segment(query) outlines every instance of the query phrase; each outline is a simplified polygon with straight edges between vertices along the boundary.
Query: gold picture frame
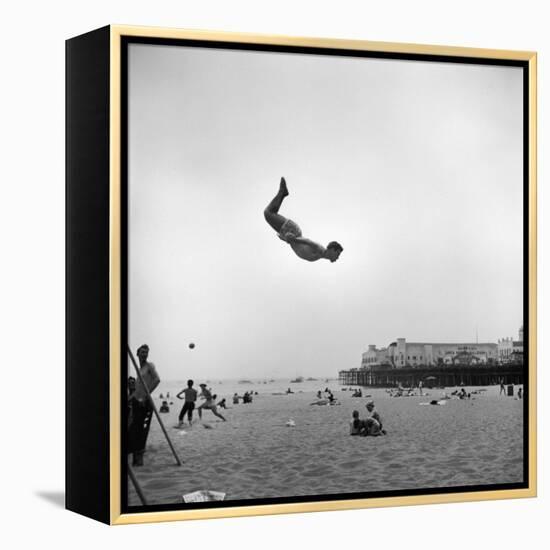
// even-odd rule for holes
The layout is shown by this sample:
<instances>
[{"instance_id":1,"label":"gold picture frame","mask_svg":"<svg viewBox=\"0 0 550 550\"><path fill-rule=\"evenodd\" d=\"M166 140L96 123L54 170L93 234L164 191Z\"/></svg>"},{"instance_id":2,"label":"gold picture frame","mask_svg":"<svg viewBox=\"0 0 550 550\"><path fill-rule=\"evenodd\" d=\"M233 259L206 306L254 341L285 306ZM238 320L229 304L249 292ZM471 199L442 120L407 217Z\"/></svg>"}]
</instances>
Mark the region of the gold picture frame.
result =
<instances>
[{"instance_id":1,"label":"gold picture frame","mask_svg":"<svg viewBox=\"0 0 550 550\"><path fill-rule=\"evenodd\" d=\"M116 25L99 30L100 62L107 67L102 82L108 84L108 97L102 97L98 108L108 107L108 147L104 152L104 165L108 167L108 177L102 184L108 194L108 204L102 199L108 221L108 242L103 241L104 253L108 254L108 273L104 272L104 294L108 291L108 361L106 378L97 381L98 387L104 388L108 380L108 399L103 412L108 411L108 423L98 438L97 448L108 447L96 469L88 463L89 475L88 484L107 475L108 495L104 495L106 484L102 490L103 496L95 507L85 503L87 487L76 464L92 460L84 457L78 433L83 429L77 418L76 404L68 397L68 417L75 419L68 423L67 443L68 447L67 508L113 525L166 521L291 513L441 503L535 497L537 482L536 382L537 272L537 193L536 188L537 56L534 52L334 39L297 37ZM223 507L124 513L121 499L122 473L122 382L121 351L125 344L122 340L122 286L121 241L124 231L121 221L121 181L125 160L121 146L123 115L121 111L123 82L121 53L124 39L177 40L263 46L371 52L400 56L411 55L453 59L460 58L522 62L526 70L528 97L524 98L528 109L527 161L528 195L528 280L524 283L528 291L528 425L527 442L528 478L523 488L501 490L446 492L405 496L392 496L268 504L227 506ZM81 66L94 57L95 43L84 44L84 55L77 46L93 39L91 34L68 40L68 127L72 128L73 109L79 109L76 84L71 84L77 62ZM84 223L68 212L68 232L75 231L68 239L68 271L90 243L80 243L75 235L79 232L75 224ZM74 396L81 396L82 389L75 383L76 376L90 368L77 359L76 351L67 354L67 391ZM78 128L67 134L68 165L77 165L79 150L74 141ZM78 176L68 170L68 208L72 208ZM68 292L68 310L75 301L79 283L75 282ZM68 335L69 348L74 349L83 343ZM78 304L74 303L75 313L67 322L76 322ZM89 75L80 86L90 81Z\"/></svg>"}]
</instances>

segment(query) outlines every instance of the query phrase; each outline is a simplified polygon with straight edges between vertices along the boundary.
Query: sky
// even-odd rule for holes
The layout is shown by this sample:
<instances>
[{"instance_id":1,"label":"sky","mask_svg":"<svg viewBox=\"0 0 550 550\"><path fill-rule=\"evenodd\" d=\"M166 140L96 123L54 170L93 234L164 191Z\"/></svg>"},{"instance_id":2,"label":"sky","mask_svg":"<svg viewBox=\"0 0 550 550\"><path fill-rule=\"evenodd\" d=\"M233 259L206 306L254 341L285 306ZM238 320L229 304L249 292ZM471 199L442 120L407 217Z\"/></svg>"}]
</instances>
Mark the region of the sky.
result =
<instances>
[{"instance_id":1,"label":"sky","mask_svg":"<svg viewBox=\"0 0 550 550\"><path fill-rule=\"evenodd\" d=\"M162 379L213 378L281 378L299 376L336 376L338 370L358 367L369 343L383 348L400 336L410 341L476 342L493 342L516 334L523 321L522 226L522 73L520 68L440 63L132 44L129 50L129 343L133 350L146 341ZM298 258L265 222L262 211L277 192L281 176L285 176L290 193L279 212L299 223L304 236L324 244L336 239L345 248L337 262L307 262Z\"/></svg>"}]
</instances>

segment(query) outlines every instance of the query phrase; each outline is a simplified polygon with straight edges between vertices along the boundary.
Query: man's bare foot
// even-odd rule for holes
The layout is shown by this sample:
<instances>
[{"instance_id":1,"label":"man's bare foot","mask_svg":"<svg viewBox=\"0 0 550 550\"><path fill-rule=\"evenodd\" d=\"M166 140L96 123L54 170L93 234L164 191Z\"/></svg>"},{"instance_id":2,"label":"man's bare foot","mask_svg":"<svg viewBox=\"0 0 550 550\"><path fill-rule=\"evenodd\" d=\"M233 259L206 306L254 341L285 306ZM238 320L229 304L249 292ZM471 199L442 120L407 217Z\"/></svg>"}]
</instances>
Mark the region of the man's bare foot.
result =
<instances>
[{"instance_id":1,"label":"man's bare foot","mask_svg":"<svg viewBox=\"0 0 550 550\"><path fill-rule=\"evenodd\" d=\"M284 177L282 177L280 183L280 188L279 192L282 193L283 196L288 196L289 194L288 187L287 189L286 181Z\"/></svg>"}]
</instances>

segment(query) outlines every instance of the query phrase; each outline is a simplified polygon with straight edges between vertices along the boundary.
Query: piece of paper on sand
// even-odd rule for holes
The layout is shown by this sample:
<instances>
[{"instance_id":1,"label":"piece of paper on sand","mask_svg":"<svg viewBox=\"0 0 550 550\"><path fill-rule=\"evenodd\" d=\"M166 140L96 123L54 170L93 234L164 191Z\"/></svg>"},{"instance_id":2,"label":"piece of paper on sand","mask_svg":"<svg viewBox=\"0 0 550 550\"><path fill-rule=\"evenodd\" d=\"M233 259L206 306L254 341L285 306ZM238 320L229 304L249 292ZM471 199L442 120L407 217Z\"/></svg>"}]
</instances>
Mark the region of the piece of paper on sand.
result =
<instances>
[{"instance_id":1,"label":"piece of paper on sand","mask_svg":"<svg viewBox=\"0 0 550 550\"><path fill-rule=\"evenodd\" d=\"M222 501L225 497L225 493L216 491L206 490L200 490L202 491L197 491L183 495L183 499L185 503L209 502L210 501Z\"/></svg>"}]
</instances>

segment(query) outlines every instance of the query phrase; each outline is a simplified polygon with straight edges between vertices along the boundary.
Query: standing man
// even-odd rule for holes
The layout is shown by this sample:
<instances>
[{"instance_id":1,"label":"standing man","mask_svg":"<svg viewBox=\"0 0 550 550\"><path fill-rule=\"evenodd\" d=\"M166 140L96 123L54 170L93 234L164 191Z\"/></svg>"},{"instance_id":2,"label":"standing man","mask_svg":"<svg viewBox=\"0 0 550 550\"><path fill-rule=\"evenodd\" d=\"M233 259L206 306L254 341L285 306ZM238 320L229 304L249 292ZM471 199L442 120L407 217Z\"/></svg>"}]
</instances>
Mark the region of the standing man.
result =
<instances>
[{"instance_id":1,"label":"standing man","mask_svg":"<svg viewBox=\"0 0 550 550\"><path fill-rule=\"evenodd\" d=\"M128 452L133 454L132 466L142 466L145 450L153 409L149 394L154 391L160 382L160 379L153 363L147 361L149 353L149 346L145 344L138 348L137 355L139 361L141 378L143 382L138 378L135 382L135 390L129 396L129 402L131 410L131 422L129 426L128 441Z\"/></svg>"},{"instance_id":2,"label":"standing man","mask_svg":"<svg viewBox=\"0 0 550 550\"><path fill-rule=\"evenodd\" d=\"M188 418L189 425L191 426L192 421L192 417L193 411L195 407L195 403L197 399L197 390L193 389L194 380L187 380L187 387L177 394L177 399L182 399L180 395L184 394L185 398L184 404L179 415L179 421L178 428L182 428L184 424L183 420L186 413Z\"/></svg>"}]
</instances>

